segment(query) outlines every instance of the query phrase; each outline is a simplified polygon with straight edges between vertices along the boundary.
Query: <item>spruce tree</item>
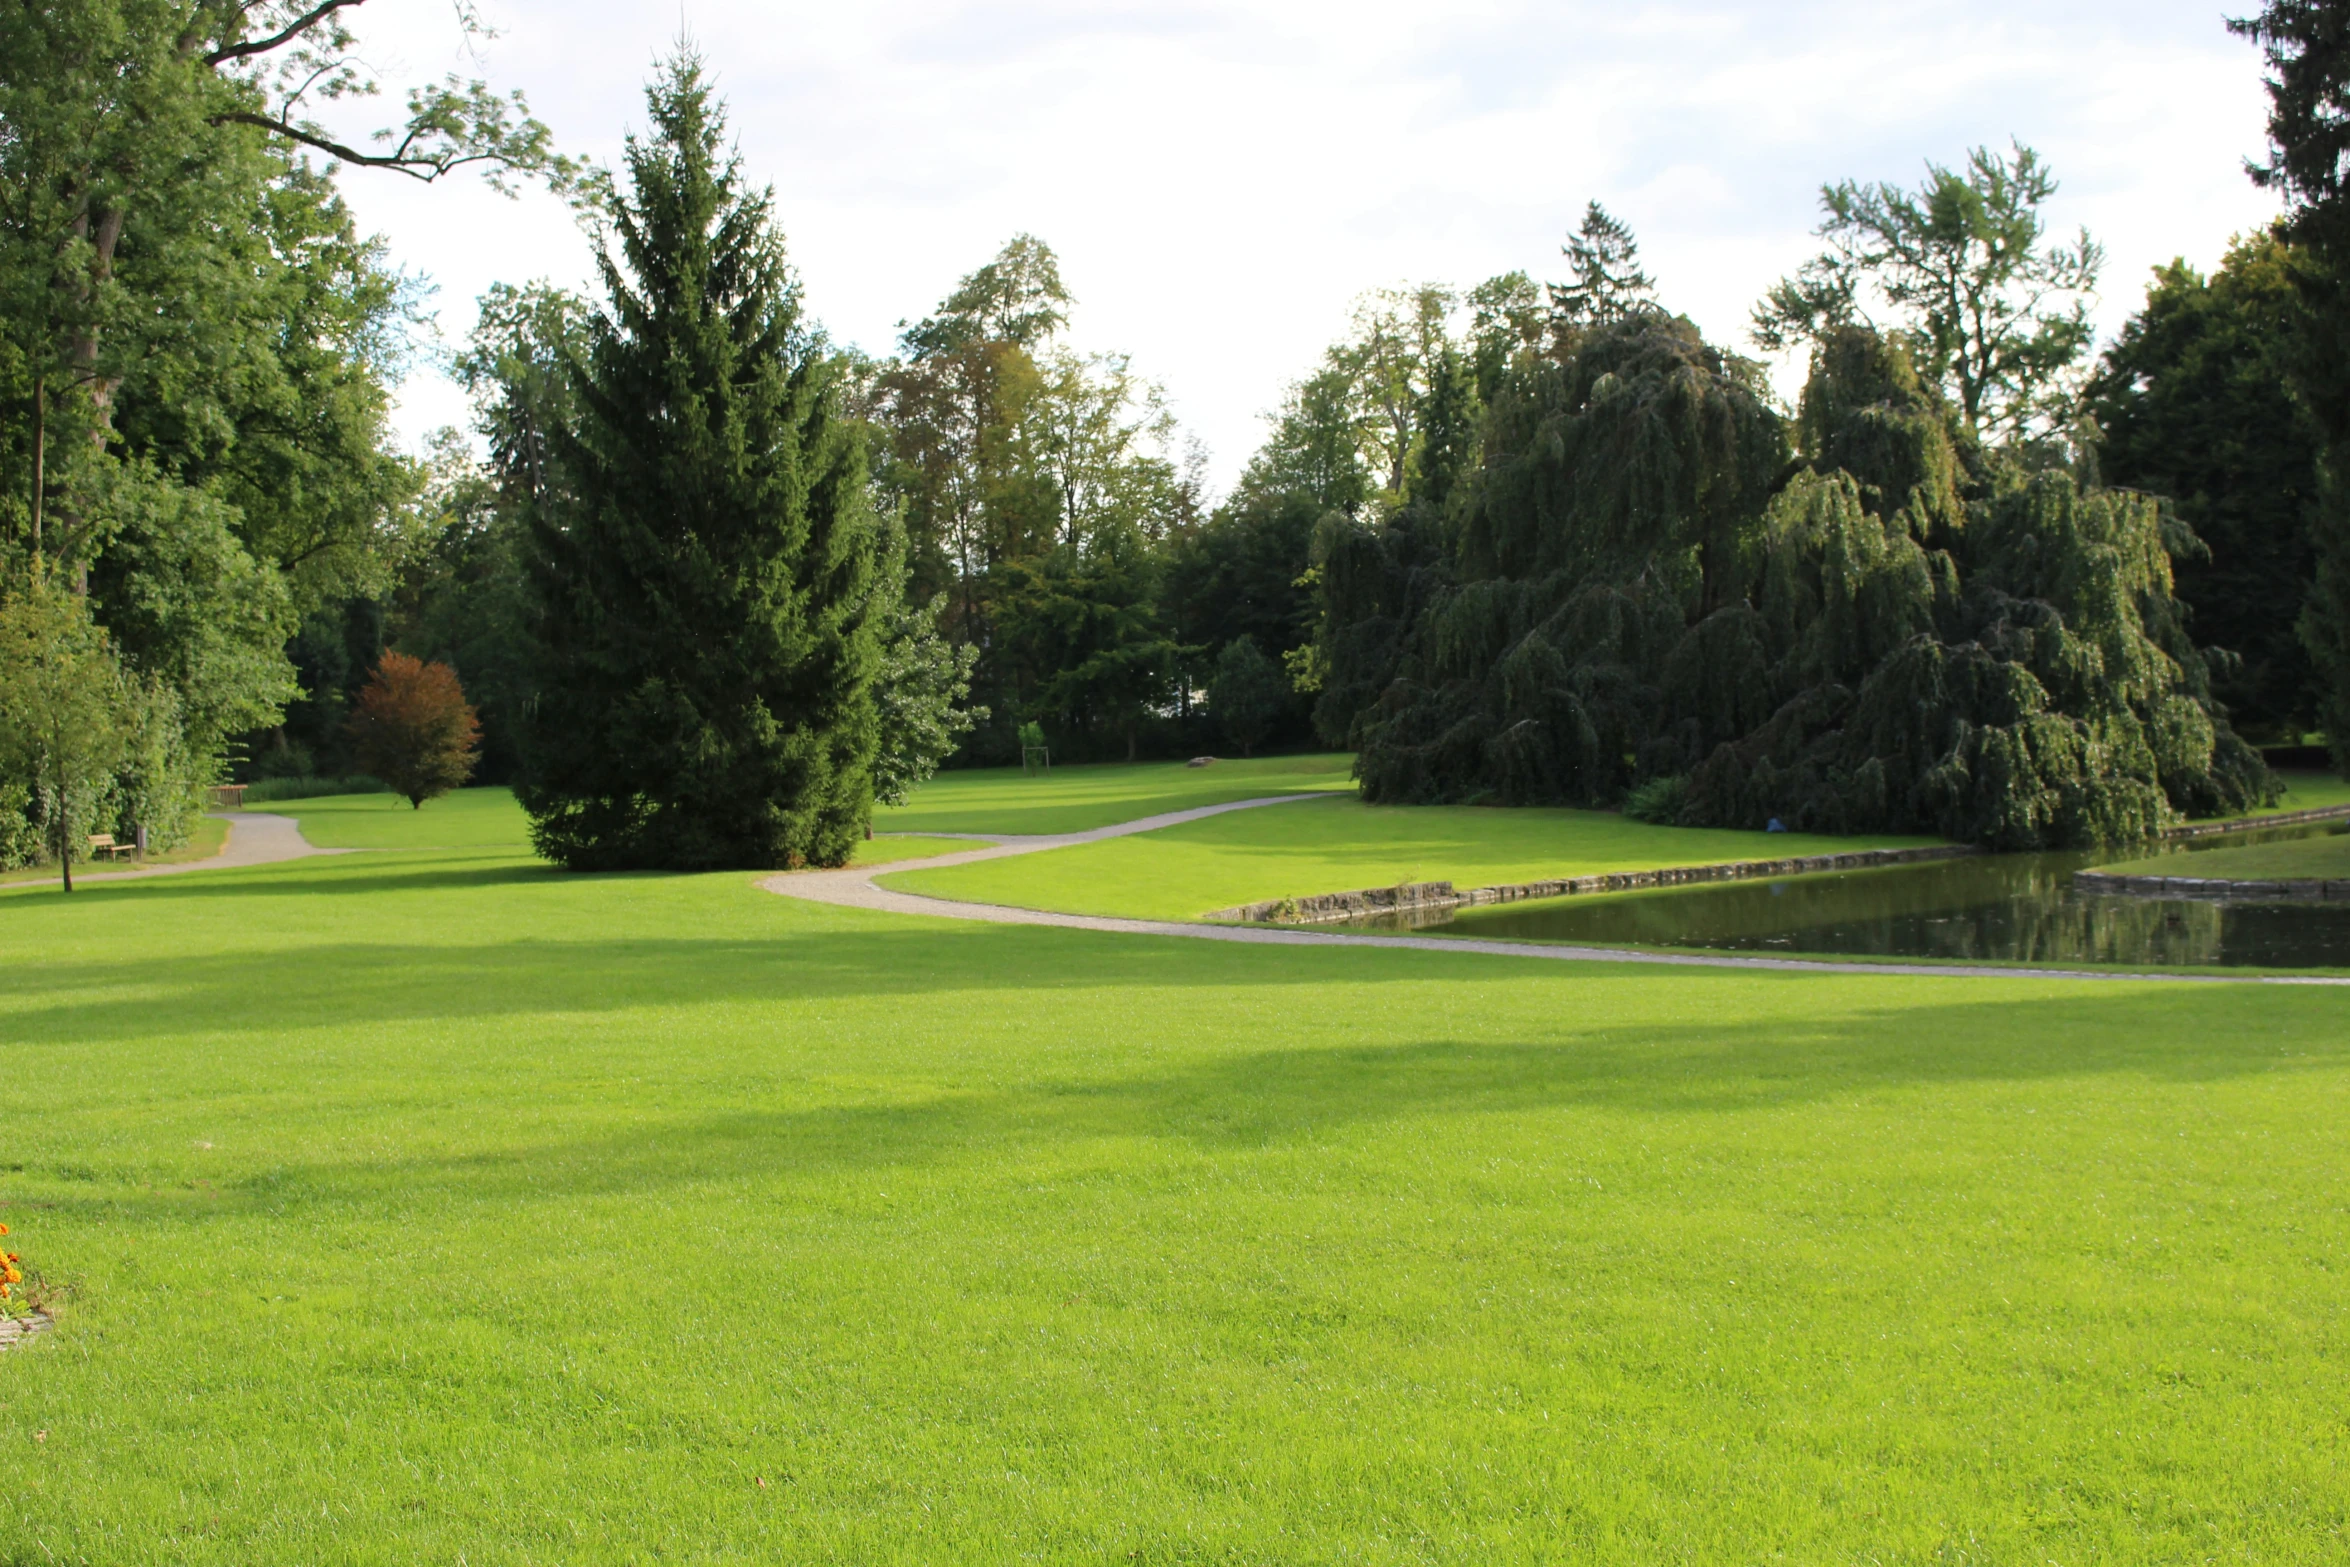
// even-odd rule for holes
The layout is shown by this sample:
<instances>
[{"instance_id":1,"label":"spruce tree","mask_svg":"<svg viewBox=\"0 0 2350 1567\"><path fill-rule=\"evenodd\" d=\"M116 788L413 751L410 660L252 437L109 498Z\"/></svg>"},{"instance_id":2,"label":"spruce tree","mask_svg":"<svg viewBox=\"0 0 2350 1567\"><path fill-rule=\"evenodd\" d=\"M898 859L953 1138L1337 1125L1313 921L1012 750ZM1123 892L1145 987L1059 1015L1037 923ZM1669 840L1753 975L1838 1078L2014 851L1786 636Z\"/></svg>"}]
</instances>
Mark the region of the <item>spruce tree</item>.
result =
<instances>
[{"instance_id":1,"label":"spruce tree","mask_svg":"<svg viewBox=\"0 0 2350 1567\"><path fill-rule=\"evenodd\" d=\"M569 368L577 413L553 438L570 493L534 524L538 695L527 725L525 804L540 852L573 869L772 867L843 864L870 819L876 724L872 686L880 654L875 528L860 437L838 410L837 368L804 320L767 191L747 191L699 58L682 52L647 91L652 132L626 146L627 190L611 197L600 264L608 305L589 324L587 353Z\"/></svg>"}]
</instances>

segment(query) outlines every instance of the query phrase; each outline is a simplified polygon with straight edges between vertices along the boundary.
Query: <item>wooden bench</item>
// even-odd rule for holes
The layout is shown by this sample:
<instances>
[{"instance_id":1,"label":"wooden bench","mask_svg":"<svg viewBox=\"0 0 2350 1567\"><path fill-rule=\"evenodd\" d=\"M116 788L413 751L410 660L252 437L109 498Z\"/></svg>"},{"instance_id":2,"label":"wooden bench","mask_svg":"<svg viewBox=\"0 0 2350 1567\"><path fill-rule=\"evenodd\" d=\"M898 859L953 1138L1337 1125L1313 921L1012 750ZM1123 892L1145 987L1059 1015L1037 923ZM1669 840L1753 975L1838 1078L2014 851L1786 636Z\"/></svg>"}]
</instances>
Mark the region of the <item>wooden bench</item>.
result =
<instances>
[{"instance_id":1,"label":"wooden bench","mask_svg":"<svg viewBox=\"0 0 2350 1567\"><path fill-rule=\"evenodd\" d=\"M119 858L132 855L136 852L135 845L117 842L111 834L91 834L87 839L93 858Z\"/></svg>"}]
</instances>

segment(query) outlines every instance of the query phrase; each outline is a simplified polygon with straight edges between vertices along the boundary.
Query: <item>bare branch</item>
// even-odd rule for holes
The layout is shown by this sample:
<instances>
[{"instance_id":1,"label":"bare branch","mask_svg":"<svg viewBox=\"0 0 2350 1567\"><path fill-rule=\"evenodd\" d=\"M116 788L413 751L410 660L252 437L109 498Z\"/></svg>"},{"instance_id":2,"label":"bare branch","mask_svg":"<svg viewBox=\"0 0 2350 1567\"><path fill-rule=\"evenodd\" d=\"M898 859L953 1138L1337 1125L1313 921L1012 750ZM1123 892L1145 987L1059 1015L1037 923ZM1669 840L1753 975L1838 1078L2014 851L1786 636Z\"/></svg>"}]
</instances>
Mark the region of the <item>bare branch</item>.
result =
<instances>
[{"instance_id":1,"label":"bare branch","mask_svg":"<svg viewBox=\"0 0 2350 1567\"><path fill-rule=\"evenodd\" d=\"M227 46L204 55L204 64L215 66L233 60L251 58L272 52L299 37L336 12L365 3L365 0L323 0L320 4L267 38Z\"/></svg>"},{"instance_id":2,"label":"bare branch","mask_svg":"<svg viewBox=\"0 0 2350 1567\"><path fill-rule=\"evenodd\" d=\"M500 161L500 154L486 151L455 155L410 156L407 150L416 138L413 132L388 154L372 154L356 150L315 130L287 120L246 111L227 111L210 117L212 125L243 124L263 129L357 166L390 169L429 182L463 165L485 161Z\"/></svg>"}]
</instances>

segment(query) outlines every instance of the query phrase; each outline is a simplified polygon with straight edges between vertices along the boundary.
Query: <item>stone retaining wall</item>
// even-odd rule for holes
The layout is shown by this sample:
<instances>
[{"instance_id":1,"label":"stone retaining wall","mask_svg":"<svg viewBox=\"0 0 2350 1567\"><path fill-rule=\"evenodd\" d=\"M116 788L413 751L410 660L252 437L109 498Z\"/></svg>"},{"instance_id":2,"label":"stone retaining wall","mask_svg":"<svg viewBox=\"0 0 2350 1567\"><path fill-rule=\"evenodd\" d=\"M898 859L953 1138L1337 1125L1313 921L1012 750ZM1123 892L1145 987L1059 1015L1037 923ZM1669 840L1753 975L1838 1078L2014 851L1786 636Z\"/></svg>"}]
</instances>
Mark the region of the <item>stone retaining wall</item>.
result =
<instances>
[{"instance_id":1,"label":"stone retaining wall","mask_svg":"<svg viewBox=\"0 0 2350 1567\"><path fill-rule=\"evenodd\" d=\"M2350 879L2237 879L2115 874L2103 871L2076 871L2071 882L2076 891L2096 894L2250 902L2350 902ZM2159 836L2165 840L2187 839L2350 818L2350 806L2332 806L2240 821L2192 824L2168 830Z\"/></svg>"},{"instance_id":2,"label":"stone retaining wall","mask_svg":"<svg viewBox=\"0 0 2350 1567\"><path fill-rule=\"evenodd\" d=\"M1213 912L1203 917L1215 921L1297 924L1329 923L1382 914L1430 912L1524 900L1920 863L1982 853L1973 846L1940 846L1920 849L1867 851L1608 874L1459 890L1448 880L1259 902ZM2159 838L2174 840L2350 818L2350 806L2331 806L2238 821L2188 824L2166 830ZM2339 888L2350 883L2330 882L2191 883L2212 888L2241 885L2264 889L2237 897L2326 901L2350 897L2350 892L2280 893L2267 890L2278 887ZM2191 884L2183 879L2110 877L2097 872L2079 872L2074 885L2086 891L2136 890L2091 883L2151 882L2173 887ZM2230 896L2217 891L2195 896Z\"/></svg>"},{"instance_id":3,"label":"stone retaining wall","mask_svg":"<svg viewBox=\"0 0 2350 1567\"><path fill-rule=\"evenodd\" d=\"M2075 872L2072 885L2079 892L2159 898L2191 898L2208 900L2260 902L2350 902L2350 879L2246 880L2115 874L2095 871Z\"/></svg>"},{"instance_id":4,"label":"stone retaining wall","mask_svg":"<svg viewBox=\"0 0 2350 1567\"><path fill-rule=\"evenodd\" d=\"M2156 836L2163 841L2197 838L2239 832L2246 832L2350 818L2350 805L2338 805L2267 816L2218 822L2192 823L2167 829Z\"/></svg>"},{"instance_id":5,"label":"stone retaining wall","mask_svg":"<svg viewBox=\"0 0 2350 1567\"><path fill-rule=\"evenodd\" d=\"M1939 846L1919 849L1867 851L1614 873L1458 890L1448 880L1260 902L1217 911L1205 916L1208 920L1292 924L1328 923L1378 914L1443 910L1535 899L1869 868L1943 860L1982 852L1969 846Z\"/></svg>"}]
</instances>

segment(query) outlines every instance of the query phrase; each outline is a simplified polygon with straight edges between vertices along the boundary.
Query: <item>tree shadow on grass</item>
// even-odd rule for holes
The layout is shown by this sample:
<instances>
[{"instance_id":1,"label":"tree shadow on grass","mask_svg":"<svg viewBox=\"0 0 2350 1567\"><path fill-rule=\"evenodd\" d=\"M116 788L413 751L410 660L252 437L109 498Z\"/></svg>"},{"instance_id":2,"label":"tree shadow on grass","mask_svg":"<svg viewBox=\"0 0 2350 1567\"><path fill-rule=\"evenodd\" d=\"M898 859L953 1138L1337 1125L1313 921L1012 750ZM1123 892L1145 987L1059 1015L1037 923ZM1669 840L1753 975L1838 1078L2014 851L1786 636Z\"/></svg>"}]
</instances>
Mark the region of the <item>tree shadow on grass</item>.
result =
<instances>
[{"instance_id":1,"label":"tree shadow on grass","mask_svg":"<svg viewBox=\"0 0 2350 1567\"><path fill-rule=\"evenodd\" d=\"M1026 1038L963 1038L953 1017L913 1019L895 1054L870 1061L851 1102L814 1103L833 1091L774 1074L838 1068L828 1056L748 1060L738 1039L708 1058L649 1036L644 1059L620 1069L660 1083L659 1108L580 1098L568 1078L534 1081L548 1046L533 1042L501 1076L494 1049L443 1086L410 1074L403 1089L421 1104L462 1101L475 1125L512 1098L518 1142L464 1153L299 1162L225 1189L227 1203L381 1205L425 1189L464 1204L653 1195L696 1183L784 1182L870 1168L1057 1164L1065 1146L1142 1139L1213 1152L1291 1146L1367 1124L1562 1111L1643 1116L1745 1114L1919 1088L2123 1078L2194 1084L2342 1069L2350 1055L2330 998L2303 992L2265 992L2255 1017L2241 992L2102 989L1976 999L1865 990L1865 980L1812 988L1818 1007L1801 1013L1748 984L1745 1001L1776 1002L1776 1016L1729 1018L1743 975L1696 976L1724 1006L1627 1024L1562 1009L1518 1018L1518 1037L1417 1037L1363 1044L1365 1036L1418 1032L1379 996L1324 993L1322 1019L1289 1042L1218 1050L1212 1029L1262 1015L1262 1008L1137 1021L1133 1010L1094 1013L1078 1058L1096 1070L1065 1072L1068 1055L1034 1054ZM84 1197L114 1212L186 1213L176 1199ZM324 1099L352 1099L391 1067L367 1064L348 1088L317 1084ZM943 1075L922 1051L929 1033L966 1076ZM1103 1053L1128 1045L1134 1071L1099 1070ZM897 1082L906 1099L875 1104Z\"/></svg>"}]
</instances>

